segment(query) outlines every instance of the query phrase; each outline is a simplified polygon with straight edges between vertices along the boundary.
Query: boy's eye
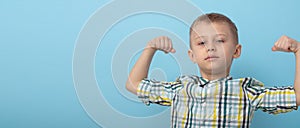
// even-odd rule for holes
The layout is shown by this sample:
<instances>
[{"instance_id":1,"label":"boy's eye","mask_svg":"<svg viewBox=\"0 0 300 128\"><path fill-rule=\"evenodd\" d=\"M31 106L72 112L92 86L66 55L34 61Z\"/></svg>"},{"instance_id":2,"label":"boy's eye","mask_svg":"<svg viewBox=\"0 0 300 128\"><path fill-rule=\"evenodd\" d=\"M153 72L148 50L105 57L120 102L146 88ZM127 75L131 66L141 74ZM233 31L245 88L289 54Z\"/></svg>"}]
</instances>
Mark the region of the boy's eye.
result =
<instances>
[{"instance_id":1,"label":"boy's eye","mask_svg":"<svg viewBox=\"0 0 300 128\"><path fill-rule=\"evenodd\" d=\"M203 42L199 42L198 45L204 45L206 43L202 41Z\"/></svg>"},{"instance_id":2,"label":"boy's eye","mask_svg":"<svg viewBox=\"0 0 300 128\"><path fill-rule=\"evenodd\" d=\"M217 40L218 43L224 43L226 41L222 40Z\"/></svg>"}]
</instances>

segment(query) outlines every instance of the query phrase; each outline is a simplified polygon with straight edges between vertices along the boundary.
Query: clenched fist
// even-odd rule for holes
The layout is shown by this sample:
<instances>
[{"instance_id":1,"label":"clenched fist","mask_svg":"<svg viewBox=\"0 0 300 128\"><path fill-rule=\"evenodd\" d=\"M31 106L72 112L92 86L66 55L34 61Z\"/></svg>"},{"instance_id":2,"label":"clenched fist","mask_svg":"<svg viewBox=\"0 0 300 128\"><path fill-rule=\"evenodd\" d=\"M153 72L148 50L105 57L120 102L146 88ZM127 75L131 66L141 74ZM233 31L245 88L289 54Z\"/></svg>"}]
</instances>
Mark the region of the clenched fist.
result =
<instances>
[{"instance_id":1,"label":"clenched fist","mask_svg":"<svg viewBox=\"0 0 300 128\"><path fill-rule=\"evenodd\" d=\"M166 53L170 53L168 52L174 53L177 51L173 48L172 41L169 37L163 36L159 36L161 37L157 37L153 39L148 42L147 47L149 47L153 48L157 50L160 50Z\"/></svg>"},{"instance_id":2,"label":"clenched fist","mask_svg":"<svg viewBox=\"0 0 300 128\"><path fill-rule=\"evenodd\" d=\"M272 48L272 51L276 51L291 52L297 53L299 51L300 47L300 43L293 39L287 36L283 36L281 37L277 40Z\"/></svg>"}]
</instances>

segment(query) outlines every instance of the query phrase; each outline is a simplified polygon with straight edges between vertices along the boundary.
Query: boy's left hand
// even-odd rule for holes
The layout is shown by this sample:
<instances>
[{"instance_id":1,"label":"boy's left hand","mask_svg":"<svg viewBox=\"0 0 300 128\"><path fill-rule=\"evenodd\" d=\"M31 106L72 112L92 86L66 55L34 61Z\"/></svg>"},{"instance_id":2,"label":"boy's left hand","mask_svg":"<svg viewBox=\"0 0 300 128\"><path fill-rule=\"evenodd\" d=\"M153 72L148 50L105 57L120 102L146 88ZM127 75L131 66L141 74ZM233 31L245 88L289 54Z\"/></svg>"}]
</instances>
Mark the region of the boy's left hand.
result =
<instances>
[{"instance_id":1,"label":"boy's left hand","mask_svg":"<svg viewBox=\"0 0 300 128\"><path fill-rule=\"evenodd\" d=\"M300 43L293 39L287 36L283 36L281 37L277 40L272 48L272 51L276 51L291 52L297 53L299 51L300 47Z\"/></svg>"}]
</instances>

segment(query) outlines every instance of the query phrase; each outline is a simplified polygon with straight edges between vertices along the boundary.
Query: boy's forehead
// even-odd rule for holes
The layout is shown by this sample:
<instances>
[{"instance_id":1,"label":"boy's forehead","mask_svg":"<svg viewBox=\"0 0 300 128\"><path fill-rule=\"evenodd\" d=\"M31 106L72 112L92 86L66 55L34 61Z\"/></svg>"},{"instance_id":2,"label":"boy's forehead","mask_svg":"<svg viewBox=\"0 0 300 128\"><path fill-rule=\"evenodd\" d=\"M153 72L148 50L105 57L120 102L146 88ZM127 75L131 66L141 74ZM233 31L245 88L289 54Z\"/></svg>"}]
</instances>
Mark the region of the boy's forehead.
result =
<instances>
[{"instance_id":1,"label":"boy's forehead","mask_svg":"<svg viewBox=\"0 0 300 128\"><path fill-rule=\"evenodd\" d=\"M192 30L190 34L191 34L190 36L195 38L199 37L203 37L213 35L225 35L225 36L229 34L230 33L230 29L228 25L228 24L221 22L208 23L206 22L201 22L197 24L191 28Z\"/></svg>"}]
</instances>

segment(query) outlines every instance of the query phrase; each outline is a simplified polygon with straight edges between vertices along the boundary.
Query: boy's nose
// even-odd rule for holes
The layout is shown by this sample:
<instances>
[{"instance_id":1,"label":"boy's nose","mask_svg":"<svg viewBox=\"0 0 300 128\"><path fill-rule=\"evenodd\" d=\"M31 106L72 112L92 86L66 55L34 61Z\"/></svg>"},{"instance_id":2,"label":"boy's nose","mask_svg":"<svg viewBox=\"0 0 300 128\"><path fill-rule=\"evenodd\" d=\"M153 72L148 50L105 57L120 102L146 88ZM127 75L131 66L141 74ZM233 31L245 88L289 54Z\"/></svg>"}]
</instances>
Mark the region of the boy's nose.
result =
<instances>
[{"instance_id":1,"label":"boy's nose","mask_svg":"<svg viewBox=\"0 0 300 128\"><path fill-rule=\"evenodd\" d=\"M215 49L213 48L209 48L206 50L211 51L215 51Z\"/></svg>"},{"instance_id":2,"label":"boy's nose","mask_svg":"<svg viewBox=\"0 0 300 128\"><path fill-rule=\"evenodd\" d=\"M209 44L205 46L207 47L206 48L208 52L215 51L216 51L216 49L214 45L213 44Z\"/></svg>"}]
</instances>

